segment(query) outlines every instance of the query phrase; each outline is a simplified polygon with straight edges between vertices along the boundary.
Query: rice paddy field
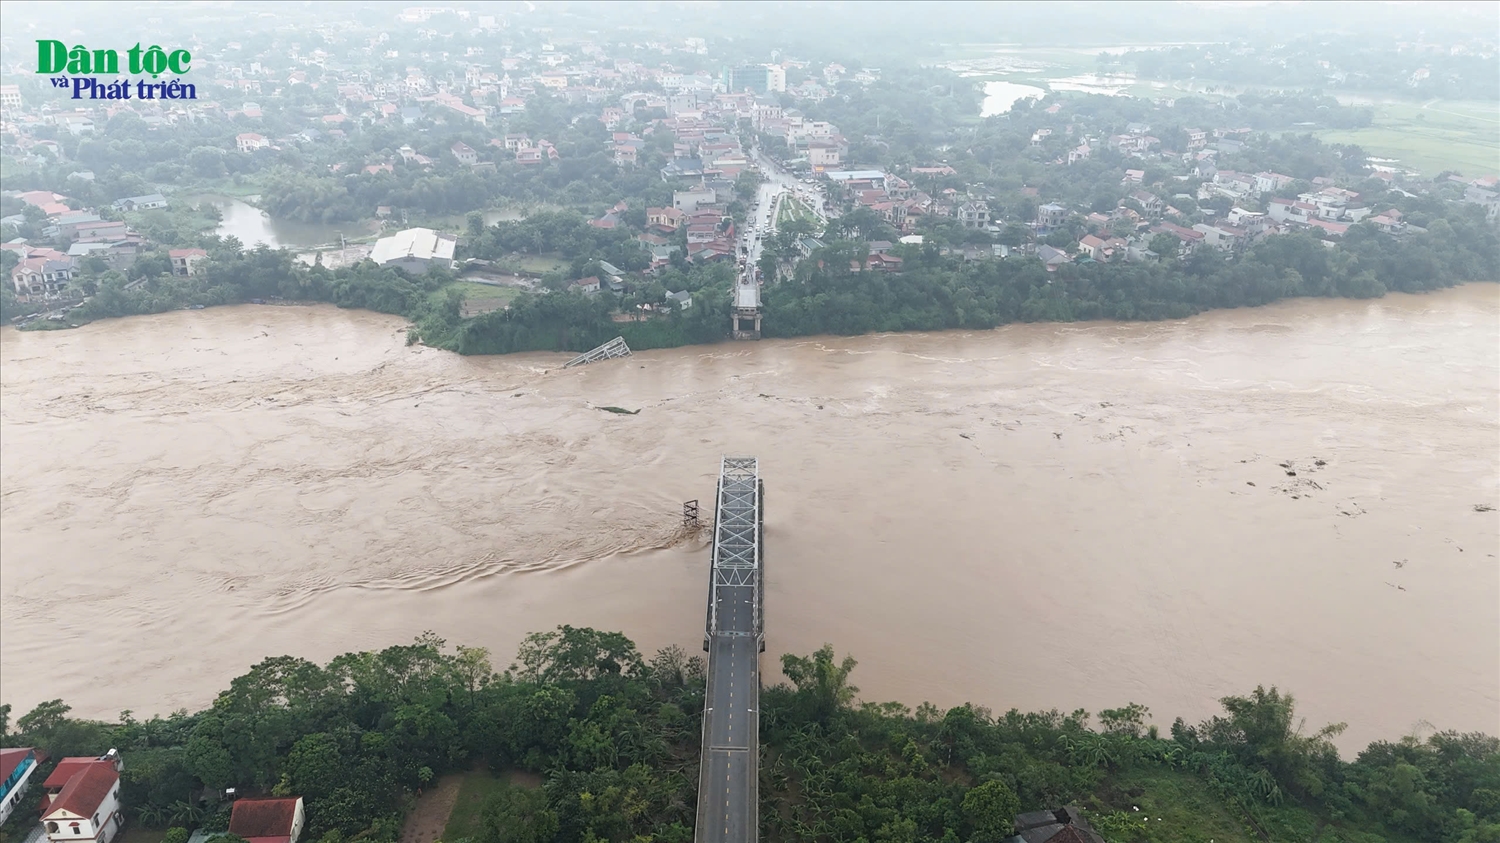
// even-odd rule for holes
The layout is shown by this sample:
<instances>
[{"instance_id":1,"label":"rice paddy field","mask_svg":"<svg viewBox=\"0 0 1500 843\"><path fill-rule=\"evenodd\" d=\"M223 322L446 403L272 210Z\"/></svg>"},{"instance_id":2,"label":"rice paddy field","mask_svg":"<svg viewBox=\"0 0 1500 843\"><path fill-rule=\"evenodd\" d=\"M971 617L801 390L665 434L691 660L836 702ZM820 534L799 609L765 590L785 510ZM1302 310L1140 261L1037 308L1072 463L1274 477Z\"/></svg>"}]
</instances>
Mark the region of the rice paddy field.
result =
<instances>
[{"instance_id":1,"label":"rice paddy field","mask_svg":"<svg viewBox=\"0 0 1500 843\"><path fill-rule=\"evenodd\" d=\"M1432 100L1420 103L1392 101L1382 102L1352 102L1372 108L1375 113L1371 127L1354 130L1327 130L1316 133L1324 142L1358 144L1371 156L1396 160L1402 166L1432 177L1445 170L1455 170L1466 176L1475 177L1500 173L1500 102Z\"/></svg>"}]
</instances>

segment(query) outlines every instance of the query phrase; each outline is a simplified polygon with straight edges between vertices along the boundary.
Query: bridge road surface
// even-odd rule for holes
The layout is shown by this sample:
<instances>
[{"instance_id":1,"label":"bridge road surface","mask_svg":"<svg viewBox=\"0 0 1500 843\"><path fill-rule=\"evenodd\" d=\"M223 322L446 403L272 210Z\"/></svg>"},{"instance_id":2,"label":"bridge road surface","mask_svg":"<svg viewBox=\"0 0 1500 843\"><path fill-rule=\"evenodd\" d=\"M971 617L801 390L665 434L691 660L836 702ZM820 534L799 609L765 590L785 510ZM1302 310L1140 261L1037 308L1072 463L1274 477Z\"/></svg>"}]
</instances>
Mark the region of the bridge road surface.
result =
<instances>
[{"instance_id":1,"label":"bridge road surface","mask_svg":"<svg viewBox=\"0 0 1500 843\"><path fill-rule=\"evenodd\" d=\"M752 474L747 480L722 477L716 518L710 620L707 642L709 658L695 839L696 843L753 843L758 836L758 719L760 634L756 600L760 573L758 563L749 569L735 563L750 560L759 563L759 533L758 478ZM750 523L748 533L744 530L721 530L721 524ZM726 584L726 579L746 584ZM748 498L753 509L744 508Z\"/></svg>"}]
</instances>

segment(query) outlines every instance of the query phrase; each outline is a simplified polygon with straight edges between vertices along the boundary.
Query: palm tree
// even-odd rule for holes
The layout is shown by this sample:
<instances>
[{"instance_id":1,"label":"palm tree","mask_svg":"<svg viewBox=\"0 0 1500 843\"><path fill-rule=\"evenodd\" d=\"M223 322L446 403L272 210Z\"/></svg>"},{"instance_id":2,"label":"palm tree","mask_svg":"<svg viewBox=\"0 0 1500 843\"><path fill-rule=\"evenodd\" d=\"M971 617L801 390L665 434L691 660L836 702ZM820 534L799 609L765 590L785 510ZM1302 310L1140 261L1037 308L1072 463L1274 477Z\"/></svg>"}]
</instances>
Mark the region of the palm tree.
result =
<instances>
[{"instance_id":1,"label":"palm tree","mask_svg":"<svg viewBox=\"0 0 1500 843\"><path fill-rule=\"evenodd\" d=\"M179 800L170 807L170 822L184 826L195 824L202 821L205 815L204 809L185 800Z\"/></svg>"},{"instance_id":2,"label":"palm tree","mask_svg":"<svg viewBox=\"0 0 1500 843\"><path fill-rule=\"evenodd\" d=\"M168 808L153 803L139 807L136 812L138 820L144 825L154 827L159 827L167 823L169 815Z\"/></svg>"}]
</instances>

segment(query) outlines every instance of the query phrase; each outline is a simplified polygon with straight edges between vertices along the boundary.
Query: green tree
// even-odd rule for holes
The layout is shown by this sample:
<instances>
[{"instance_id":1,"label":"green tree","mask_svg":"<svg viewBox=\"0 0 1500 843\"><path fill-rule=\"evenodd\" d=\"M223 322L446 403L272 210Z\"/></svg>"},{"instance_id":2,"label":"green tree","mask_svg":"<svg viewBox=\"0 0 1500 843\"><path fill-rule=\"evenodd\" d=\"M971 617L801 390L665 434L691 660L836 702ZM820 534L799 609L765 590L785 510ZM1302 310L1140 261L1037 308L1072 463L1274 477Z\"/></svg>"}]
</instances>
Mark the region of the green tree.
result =
<instances>
[{"instance_id":1,"label":"green tree","mask_svg":"<svg viewBox=\"0 0 1500 843\"><path fill-rule=\"evenodd\" d=\"M1020 800L1007 784L998 780L990 780L972 788L964 795L962 803L963 816L974 834L971 839L980 843L996 843L1011 837L1015 816L1020 810Z\"/></svg>"},{"instance_id":2,"label":"green tree","mask_svg":"<svg viewBox=\"0 0 1500 843\"><path fill-rule=\"evenodd\" d=\"M508 785L492 796L483 807L478 831L475 837L476 843L549 843L555 839L559 828L558 817L548 807L548 799L543 791Z\"/></svg>"},{"instance_id":3,"label":"green tree","mask_svg":"<svg viewBox=\"0 0 1500 843\"><path fill-rule=\"evenodd\" d=\"M809 704L814 719L825 723L853 700L858 692L858 688L848 683L849 676L858 663L852 656L847 656L840 662L835 662L835 654L831 644L826 644L810 657L805 657L788 654L782 656L782 672L792 681L798 692Z\"/></svg>"}]
</instances>

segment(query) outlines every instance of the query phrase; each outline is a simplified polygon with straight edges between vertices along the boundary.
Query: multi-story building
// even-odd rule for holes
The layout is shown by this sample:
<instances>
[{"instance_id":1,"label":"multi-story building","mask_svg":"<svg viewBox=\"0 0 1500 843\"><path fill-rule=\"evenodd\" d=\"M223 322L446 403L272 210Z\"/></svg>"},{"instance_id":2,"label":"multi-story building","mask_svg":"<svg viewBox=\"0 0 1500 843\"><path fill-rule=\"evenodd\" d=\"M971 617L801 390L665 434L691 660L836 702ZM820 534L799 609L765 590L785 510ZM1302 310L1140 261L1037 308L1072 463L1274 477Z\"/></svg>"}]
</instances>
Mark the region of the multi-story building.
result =
<instances>
[{"instance_id":1,"label":"multi-story building","mask_svg":"<svg viewBox=\"0 0 1500 843\"><path fill-rule=\"evenodd\" d=\"M0 824L4 824L29 788L29 779L38 767L36 752L31 748L7 748L0 751Z\"/></svg>"},{"instance_id":2,"label":"multi-story building","mask_svg":"<svg viewBox=\"0 0 1500 843\"><path fill-rule=\"evenodd\" d=\"M64 843L68 841L92 843L109 843L121 829L124 819L120 797L120 771L124 768L115 749L105 755L97 757L71 757L62 759L43 783L46 792L41 805L41 822L50 843Z\"/></svg>"}]
</instances>

